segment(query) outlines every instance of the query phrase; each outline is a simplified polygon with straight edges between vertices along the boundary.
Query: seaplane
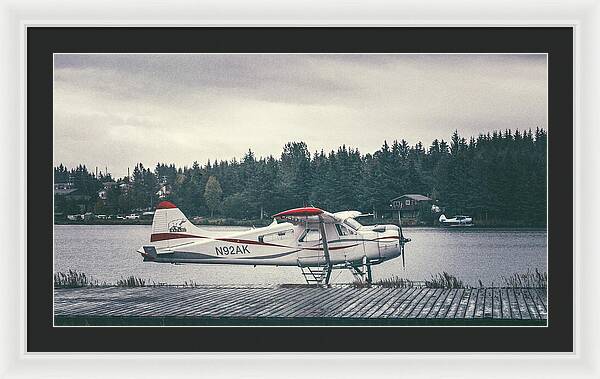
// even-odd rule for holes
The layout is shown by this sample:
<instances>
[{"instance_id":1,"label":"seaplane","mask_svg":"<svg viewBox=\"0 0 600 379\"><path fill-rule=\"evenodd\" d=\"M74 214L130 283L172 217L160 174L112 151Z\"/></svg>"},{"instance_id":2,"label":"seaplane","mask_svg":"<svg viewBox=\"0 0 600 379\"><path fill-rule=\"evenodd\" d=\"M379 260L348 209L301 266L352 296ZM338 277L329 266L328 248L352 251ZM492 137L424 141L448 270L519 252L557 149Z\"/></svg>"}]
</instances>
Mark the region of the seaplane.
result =
<instances>
[{"instance_id":1,"label":"seaplane","mask_svg":"<svg viewBox=\"0 0 600 379\"><path fill-rule=\"evenodd\" d=\"M449 227L463 227L474 226L472 217L463 215L457 215L451 218L447 218L443 213L439 218L439 222L442 226Z\"/></svg>"},{"instance_id":2,"label":"seaplane","mask_svg":"<svg viewBox=\"0 0 600 379\"><path fill-rule=\"evenodd\" d=\"M168 201L162 201L156 208L153 220L149 244L142 246L137 252L141 254L144 262L182 264L212 264L293 266L300 267L307 284L330 284L332 269L349 269L357 280L372 283L372 266L401 256L405 268L405 245L411 239L404 237L401 225L386 225L364 226L355 219L364 216L360 211L346 211L331 213L315 207L305 207L292 209L275 214L269 226L238 232L226 233L203 229L191 223L177 206Z\"/></svg>"}]
</instances>

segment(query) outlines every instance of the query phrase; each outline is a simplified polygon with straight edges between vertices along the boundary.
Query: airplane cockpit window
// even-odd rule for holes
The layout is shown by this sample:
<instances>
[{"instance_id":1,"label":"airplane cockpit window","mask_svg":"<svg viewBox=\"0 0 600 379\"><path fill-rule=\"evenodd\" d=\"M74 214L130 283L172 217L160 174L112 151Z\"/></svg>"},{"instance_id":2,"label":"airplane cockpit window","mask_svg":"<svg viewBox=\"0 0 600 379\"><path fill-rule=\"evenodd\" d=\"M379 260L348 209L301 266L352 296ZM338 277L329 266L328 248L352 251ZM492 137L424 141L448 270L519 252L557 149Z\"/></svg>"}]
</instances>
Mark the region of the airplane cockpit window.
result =
<instances>
[{"instance_id":1,"label":"airplane cockpit window","mask_svg":"<svg viewBox=\"0 0 600 379\"><path fill-rule=\"evenodd\" d=\"M315 229L306 229L306 230L302 236L300 237L299 242L313 242L320 241L321 239L321 235L319 231Z\"/></svg>"},{"instance_id":2,"label":"airplane cockpit window","mask_svg":"<svg viewBox=\"0 0 600 379\"><path fill-rule=\"evenodd\" d=\"M281 241L289 238L293 236L295 230L291 229L287 229L289 230L285 230L271 233L259 236L258 237L258 241L262 243L265 243L275 241Z\"/></svg>"},{"instance_id":3,"label":"airplane cockpit window","mask_svg":"<svg viewBox=\"0 0 600 379\"><path fill-rule=\"evenodd\" d=\"M343 222L347 225L353 230L357 230L361 228L363 226L359 222L352 218L348 218Z\"/></svg>"},{"instance_id":4,"label":"airplane cockpit window","mask_svg":"<svg viewBox=\"0 0 600 379\"><path fill-rule=\"evenodd\" d=\"M337 230L339 236L345 236L350 234L350 233L346 227L342 225L338 224L335 224L335 226Z\"/></svg>"}]
</instances>

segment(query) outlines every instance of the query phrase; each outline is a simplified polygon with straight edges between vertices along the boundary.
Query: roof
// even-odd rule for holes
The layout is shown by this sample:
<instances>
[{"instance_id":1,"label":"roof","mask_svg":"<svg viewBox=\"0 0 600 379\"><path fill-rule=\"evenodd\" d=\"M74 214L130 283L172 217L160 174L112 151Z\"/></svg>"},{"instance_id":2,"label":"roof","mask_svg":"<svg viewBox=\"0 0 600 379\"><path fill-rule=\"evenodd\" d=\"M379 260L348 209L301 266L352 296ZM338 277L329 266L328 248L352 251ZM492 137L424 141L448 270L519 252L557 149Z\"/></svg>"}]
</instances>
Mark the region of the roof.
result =
<instances>
[{"instance_id":1,"label":"roof","mask_svg":"<svg viewBox=\"0 0 600 379\"><path fill-rule=\"evenodd\" d=\"M172 203L168 201L162 201L157 205L156 209L170 209L177 208L177 206Z\"/></svg>"},{"instance_id":2,"label":"roof","mask_svg":"<svg viewBox=\"0 0 600 379\"><path fill-rule=\"evenodd\" d=\"M405 197L418 201L431 201L432 199L426 196L418 194L405 194L403 195L402 195L392 199L391 201L392 201Z\"/></svg>"}]
</instances>

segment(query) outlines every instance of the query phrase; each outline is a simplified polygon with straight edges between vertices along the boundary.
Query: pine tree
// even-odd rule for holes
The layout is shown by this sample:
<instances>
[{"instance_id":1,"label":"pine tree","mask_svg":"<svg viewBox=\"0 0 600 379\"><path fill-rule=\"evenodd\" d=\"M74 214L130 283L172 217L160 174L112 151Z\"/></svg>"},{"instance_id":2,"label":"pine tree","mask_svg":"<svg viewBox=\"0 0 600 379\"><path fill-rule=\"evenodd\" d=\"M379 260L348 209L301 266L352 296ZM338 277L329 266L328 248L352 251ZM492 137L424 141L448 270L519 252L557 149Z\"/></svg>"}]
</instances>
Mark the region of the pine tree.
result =
<instances>
[{"instance_id":1,"label":"pine tree","mask_svg":"<svg viewBox=\"0 0 600 379\"><path fill-rule=\"evenodd\" d=\"M208 179L204 193L204 198L209 209L211 213L211 217L213 217L215 211L219 209L221 203L221 199L223 192L221 188L220 184L218 180L215 176L212 176Z\"/></svg>"}]
</instances>

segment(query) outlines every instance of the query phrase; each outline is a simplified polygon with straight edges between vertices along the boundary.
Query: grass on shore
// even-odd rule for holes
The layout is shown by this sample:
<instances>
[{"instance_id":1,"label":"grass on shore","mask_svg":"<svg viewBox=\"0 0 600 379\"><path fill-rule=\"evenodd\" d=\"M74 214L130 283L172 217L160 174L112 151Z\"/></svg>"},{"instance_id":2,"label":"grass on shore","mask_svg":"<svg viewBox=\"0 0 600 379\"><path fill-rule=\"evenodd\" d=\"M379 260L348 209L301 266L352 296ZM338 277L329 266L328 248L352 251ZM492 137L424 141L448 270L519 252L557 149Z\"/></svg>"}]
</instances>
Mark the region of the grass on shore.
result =
<instances>
[{"instance_id":1,"label":"grass on shore","mask_svg":"<svg viewBox=\"0 0 600 379\"><path fill-rule=\"evenodd\" d=\"M119 287L145 287L147 282L143 279L133 276L129 276L128 278L124 279L122 278L117 281L116 286Z\"/></svg>"},{"instance_id":2,"label":"grass on shore","mask_svg":"<svg viewBox=\"0 0 600 379\"><path fill-rule=\"evenodd\" d=\"M542 273L536 268L534 273L528 269L526 273L522 273L520 274L516 273L508 277L502 276L505 286L515 288L547 288L548 278L547 272Z\"/></svg>"},{"instance_id":3,"label":"grass on shore","mask_svg":"<svg viewBox=\"0 0 600 379\"><path fill-rule=\"evenodd\" d=\"M88 277L85 273L80 273L75 270L70 270L66 273L60 272L54 273L54 288L70 288L89 287L93 287L100 286L97 280L93 279L92 277Z\"/></svg>"},{"instance_id":4,"label":"grass on shore","mask_svg":"<svg viewBox=\"0 0 600 379\"><path fill-rule=\"evenodd\" d=\"M373 286L380 286L388 288L407 288L418 287L448 289L461 289L471 288L471 286L464 283L464 281L444 271L444 272L432 275L430 280L420 281L414 281L396 276L391 278L381 279L372 283ZM529 269L524 273L516 273L508 277L502 276L503 283L502 287L517 288L547 288L548 275L546 271L542 273L537 269L533 272ZM358 288L370 286L367 282L356 281L351 284ZM482 281L478 280L479 287L485 287ZM493 282L491 287L495 287Z\"/></svg>"},{"instance_id":5,"label":"grass on shore","mask_svg":"<svg viewBox=\"0 0 600 379\"><path fill-rule=\"evenodd\" d=\"M201 285L192 280L186 281L182 284L172 285L160 282L158 283L140 278L133 275L126 278L121 277L116 283L112 283L100 282L92 277L74 270L68 270L66 273L60 272L54 273L54 288L70 288L93 287L126 287L130 288L141 287L159 287L166 286L189 287L197 287Z\"/></svg>"},{"instance_id":6,"label":"grass on shore","mask_svg":"<svg viewBox=\"0 0 600 379\"><path fill-rule=\"evenodd\" d=\"M410 288L415 287L438 288L467 288L463 281L452 275L444 271L435 275L432 275L431 280L419 281L414 281L397 276L390 278L381 279L372 283L371 285L384 287L387 288ZM368 283L360 281L356 281L352 283L356 288L365 287L369 287Z\"/></svg>"},{"instance_id":7,"label":"grass on shore","mask_svg":"<svg viewBox=\"0 0 600 379\"><path fill-rule=\"evenodd\" d=\"M132 275L126 278L119 279L116 283L112 284L104 282L100 283L92 277L74 270L70 270L65 273L60 272L54 273L54 288L108 287L112 286L133 288L136 287L154 287L167 286L188 287L193 288L201 285L192 280L186 281L182 284L176 285L152 282L146 280ZM380 286L386 288L407 288L418 287L447 289L462 288L472 288L460 279L444 271L444 272L432 275L430 280L420 281L414 281L397 276L390 278L381 279L371 284L361 281L354 281L351 285L357 288L373 286ZM504 287L517 288L547 288L548 275L546 271L542 273L537 269L533 272L529 269L524 273L516 273L508 277L501 276L504 282ZM483 283L479 279L479 287L484 287Z\"/></svg>"}]
</instances>

